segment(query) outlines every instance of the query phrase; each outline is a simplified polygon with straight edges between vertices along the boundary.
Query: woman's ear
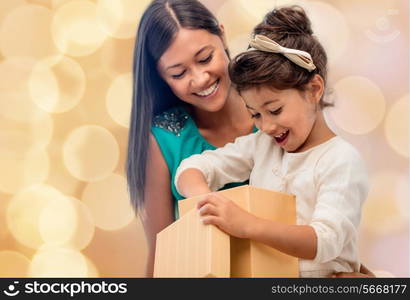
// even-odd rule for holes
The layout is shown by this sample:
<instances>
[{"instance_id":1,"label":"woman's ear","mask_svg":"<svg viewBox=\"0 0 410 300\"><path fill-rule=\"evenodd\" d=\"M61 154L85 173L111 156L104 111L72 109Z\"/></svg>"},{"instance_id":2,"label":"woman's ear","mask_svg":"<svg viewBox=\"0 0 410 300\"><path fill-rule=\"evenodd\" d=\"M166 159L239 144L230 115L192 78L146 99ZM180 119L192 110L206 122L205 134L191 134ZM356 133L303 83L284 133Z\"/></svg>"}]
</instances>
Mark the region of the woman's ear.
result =
<instances>
[{"instance_id":1,"label":"woman's ear","mask_svg":"<svg viewBox=\"0 0 410 300\"><path fill-rule=\"evenodd\" d=\"M224 47L227 50L228 49L226 36L225 31L223 24L219 24L219 25L221 32L221 37Z\"/></svg>"},{"instance_id":2,"label":"woman's ear","mask_svg":"<svg viewBox=\"0 0 410 300\"><path fill-rule=\"evenodd\" d=\"M323 95L324 91L324 81L322 77L318 74L315 74L308 84L308 92L309 98L311 101L315 103L319 103Z\"/></svg>"}]
</instances>

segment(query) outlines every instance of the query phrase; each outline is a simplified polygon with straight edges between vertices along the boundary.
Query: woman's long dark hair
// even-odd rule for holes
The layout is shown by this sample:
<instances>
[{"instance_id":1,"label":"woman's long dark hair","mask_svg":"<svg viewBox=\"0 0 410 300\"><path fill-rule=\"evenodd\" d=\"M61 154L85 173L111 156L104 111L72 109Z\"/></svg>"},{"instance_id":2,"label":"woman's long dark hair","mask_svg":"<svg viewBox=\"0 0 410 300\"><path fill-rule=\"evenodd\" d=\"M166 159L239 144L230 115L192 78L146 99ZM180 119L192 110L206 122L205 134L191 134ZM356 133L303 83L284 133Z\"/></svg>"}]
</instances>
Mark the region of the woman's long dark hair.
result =
<instances>
[{"instance_id":1,"label":"woman's long dark hair","mask_svg":"<svg viewBox=\"0 0 410 300\"><path fill-rule=\"evenodd\" d=\"M144 191L147 155L151 124L153 116L166 110L181 102L174 94L158 73L157 66L158 61L171 44L180 28L197 29L203 29L222 38L222 32L214 15L198 1L194 0L153 0L143 14L138 28L134 51L133 74L133 91L126 167L128 187L132 204L135 210L143 208L144 200Z\"/></svg>"}]
</instances>

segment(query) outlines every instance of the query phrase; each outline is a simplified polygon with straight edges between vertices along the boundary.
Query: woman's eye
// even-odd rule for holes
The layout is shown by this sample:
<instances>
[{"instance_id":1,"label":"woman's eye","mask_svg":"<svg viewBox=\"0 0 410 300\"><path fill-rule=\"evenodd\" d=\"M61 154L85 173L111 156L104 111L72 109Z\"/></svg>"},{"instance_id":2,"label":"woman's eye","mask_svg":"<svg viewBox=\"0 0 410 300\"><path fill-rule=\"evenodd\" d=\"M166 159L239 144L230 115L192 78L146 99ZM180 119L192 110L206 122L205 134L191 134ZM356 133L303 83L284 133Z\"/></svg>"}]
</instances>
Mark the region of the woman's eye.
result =
<instances>
[{"instance_id":1,"label":"woman's eye","mask_svg":"<svg viewBox=\"0 0 410 300\"><path fill-rule=\"evenodd\" d=\"M199 61L199 63L200 63L204 64L209 62L209 60L210 62L213 56L213 54L211 54L206 58L204 59Z\"/></svg>"},{"instance_id":2,"label":"woman's eye","mask_svg":"<svg viewBox=\"0 0 410 300\"><path fill-rule=\"evenodd\" d=\"M279 115L282 111L282 107L279 108L279 109L272 111L269 112L273 115Z\"/></svg>"},{"instance_id":3,"label":"woman's eye","mask_svg":"<svg viewBox=\"0 0 410 300\"><path fill-rule=\"evenodd\" d=\"M254 114L251 114L251 118L258 119L260 116L260 114L258 113Z\"/></svg>"},{"instance_id":4,"label":"woman's eye","mask_svg":"<svg viewBox=\"0 0 410 300\"><path fill-rule=\"evenodd\" d=\"M177 79L182 78L182 77L185 73L186 72L184 69L184 71L178 74L172 75L171 76L172 78Z\"/></svg>"}]
</instances>

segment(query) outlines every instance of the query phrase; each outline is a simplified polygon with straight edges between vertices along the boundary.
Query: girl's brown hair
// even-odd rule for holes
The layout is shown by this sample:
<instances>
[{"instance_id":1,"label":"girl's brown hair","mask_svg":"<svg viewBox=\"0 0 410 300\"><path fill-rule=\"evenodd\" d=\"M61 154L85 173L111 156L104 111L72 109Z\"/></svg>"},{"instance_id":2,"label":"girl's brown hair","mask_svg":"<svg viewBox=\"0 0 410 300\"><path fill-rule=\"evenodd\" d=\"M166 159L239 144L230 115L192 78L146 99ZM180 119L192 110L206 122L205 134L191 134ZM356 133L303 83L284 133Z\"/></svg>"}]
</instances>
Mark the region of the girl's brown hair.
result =
<instances>
[{"instance_id":1,"label":"girl's brown hair","mask_svg":"<svg viewBox=\"0 0 410 300\"><path fill-rule=\"evenodd\" d=\"M281 54L261 51L257 50L244 52L236 56L231 62L229 68L229 72L232 83L239 93L242 91L257 85L267 85L279 90L293 88L304 92L307 83L317 74L322 77L326 87L327 75L327 56L324 49L318 40L313 34L311 23L304 10L299 6L292 6L273 10L266 15L263 21L254 28L253 35L263 35L273 40L282 46L305 51L310 54L316 67L316 69L311 72L295 64ZM320 102L320 108L333 105L331 103L325 102L322 95Z\"/></svg>"}]
</instances>

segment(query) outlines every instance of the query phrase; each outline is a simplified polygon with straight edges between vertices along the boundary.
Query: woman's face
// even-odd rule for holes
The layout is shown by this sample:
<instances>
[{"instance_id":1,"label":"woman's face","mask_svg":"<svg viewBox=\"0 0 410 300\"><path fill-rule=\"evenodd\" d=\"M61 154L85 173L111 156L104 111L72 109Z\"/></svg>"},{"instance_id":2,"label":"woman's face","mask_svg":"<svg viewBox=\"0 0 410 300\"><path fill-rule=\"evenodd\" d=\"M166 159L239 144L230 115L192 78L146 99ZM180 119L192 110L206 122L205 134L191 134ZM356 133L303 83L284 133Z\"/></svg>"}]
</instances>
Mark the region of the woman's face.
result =
<instances>
[{"instance_id":1,"label":"woman's face","mask_svg":"<svg viewBox=\"0 0 410 300\"><path fill-rule=\"evenodd\" d=\"M224 105L230 90L231 84L228 74L228 69L229 59L225 51L225 46L222 40L219 36L212 34L205 30L199 29L194 30L181 28L177 34L174 41L161 57L158 62L158 69L161 76L170 87L177 97L199 109L211 112L219 111Z\"/></svg>"}]
</instances>

